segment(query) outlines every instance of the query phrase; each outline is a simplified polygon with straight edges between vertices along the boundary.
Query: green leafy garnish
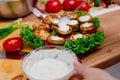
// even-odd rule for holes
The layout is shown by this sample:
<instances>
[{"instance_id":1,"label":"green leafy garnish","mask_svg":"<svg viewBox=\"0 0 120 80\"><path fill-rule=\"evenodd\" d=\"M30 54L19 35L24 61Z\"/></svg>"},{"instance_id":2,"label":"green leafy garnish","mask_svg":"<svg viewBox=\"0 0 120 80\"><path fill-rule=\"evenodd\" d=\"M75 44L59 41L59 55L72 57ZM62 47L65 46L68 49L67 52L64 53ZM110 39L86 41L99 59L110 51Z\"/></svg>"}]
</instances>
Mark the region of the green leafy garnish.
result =
<instances>
[{"instance_id":1,"label":"green leafy garnish","mask_svg":"<svg viewBox=\"0 0 120 80\"><path fill-rule=\"evenodd\" d=\"M94 0L95 7L96 6L100 6L100 0Z\"/></svg>"},{"instance_id":2,"label":"green leafy garnish","mask_svg":"<svg viewBox=\"0 0 120 80\"><path fill-rule=\"evenodd\" d=\"M78 17L87 15L87 12L80 11L76 11L76 12L78 16Z\"/></svg>"},{"instance_id":3,"label":"green leafy garnish","mask_svg":"<svg viewBox=\"0 0 120 80\"><path fill-rule=\"evenodd\" d=\"M35 37L32 31L27 24L26 27L21 28L20 35L22 37L25 44L31 45L35 48L39 48L38 47L44 46L44 44L42 40L38 38Z\"/></svg>"},{"instance_id":4,"label":"green leafy garnish","mask_svg":"<svg viewBox=\"0 0 120 80\"><path fill-rule=\"evenodd\" d=\"M71 50L77 54L86 53L87 52L96 46L104 44L103 43L105 38L104 34L100 31L97 31L97 32L90 35L85 38L79 38L74 42L70 40L67 40L64 45L64 47L71 49Z\"/></svg>"},{"instance_id":5,"label":"green leafy garnish","mask_svg":"<svg viewBox=\"0 0 120 80\"><path fill-rule=\"evenodd\" d=\"M52 30L50 34L52 35L56 35L56 34L55 30Z\"/></svg>"},{"instance_id":6,"label":"green leafy garnish","mask_svg":"<svg viewBox=\"0 0 120 80\"><path fill-rule=\"evenodd\" d=\"M100 22L99 18L95 17L92 19L93 24L97 27L100 27Z\"/></svg>"}]
</instances>

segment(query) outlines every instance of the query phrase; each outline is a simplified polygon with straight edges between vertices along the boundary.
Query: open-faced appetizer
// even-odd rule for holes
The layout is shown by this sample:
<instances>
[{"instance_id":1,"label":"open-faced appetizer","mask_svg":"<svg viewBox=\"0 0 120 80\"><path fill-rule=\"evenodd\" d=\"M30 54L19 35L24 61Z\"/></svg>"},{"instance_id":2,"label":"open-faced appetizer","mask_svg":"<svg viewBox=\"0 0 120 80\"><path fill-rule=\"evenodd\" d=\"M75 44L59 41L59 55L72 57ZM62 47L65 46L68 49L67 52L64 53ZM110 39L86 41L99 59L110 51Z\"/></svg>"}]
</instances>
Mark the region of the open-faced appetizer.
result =
<instances>
[{"instance_id":1,"label":"open-faced appetizer","mask_svg":"<svg viewBox=\"0 0 120 80\"><path fill-rule=\"evenodd\" d=\"M79 28L79 24L78 20L70 20L68 24L71 28L72 26L73 31L77 31Z\"/></svg>"},{"instance_id":2,"label":"open-faced appetizer","mask_svg":"<svg viewBox=\"0 0 120 80\"><path fill-rule=\"evenodd\" d=\"M93 23L89 23L87 22L80 25L80 32L84 34L88 34L95 33L97 29L98 28L94 26Z\"/></svg>"},{"instance_id":3,"label":"open-faced appetizer","mask_svg":"<svg viewBox=\"0 0 120 80\"><path fill-rule=\"evenodd\" d=\"M53 20L58 20L58 16L56 15L50 15L46 16L44 20L42 21L47 24L51 24L52 22L56 22Z\"/></svg>"},{"instance_id":4,"label":"open-faced appetizer","mask_svg":"<svg viewBox=\"0 0 120 80\"><path fill-rule=\"evenodd\" d=\"M72 31L72 28L68 25L62 25L64 26L60 26L57 28L56 29L57 34L65 36L65 35L69 35Z\"/></svg>"},{"instance_id":5,"label":"open-faced appetizer","mask_svg":"<svg viewBox=\"0 0 120 80\"><path fill-rule=\"evenodd\" d=\"M71 20L77 19L78 17L79 16L75 13L72 13L70 17Z\"/></svg>"},{"instance_id":6,"label":"open-faced appetizer","mask_svg":"<svg viewBox=\"0 0 120 80\"><path fill-rule=\"evenodd\" d=\"M44 23L40 24L35 24L32 26L33 30L36 29L44 28L49 30L50 28L51 27L47 24Z\"/></svg>"},{"instance_id":7,"label":"open-faced appetizer","mask_svg":"<svg viewBox=\"0 0 120 80\"><path fill-rule=\"evenodd\" d=\"M74 41L78 38L83 38L85 36L83 34L79 33L75 34L73 34L70 36L70 40Z\"/></svg>"},{"instance_id":8,"label":"open-faced appetizer","mask_svg":"<svg viewBox=\"0 0 120 80\"><path fill-rule=\"evenodd\" d=\"M90 22L92 18L90 15L84 15L86 16L81 16L77 19L82 23L87 22Z\"/></svg>"},{"instance_id":9,"label":"open-faced appetizer","mask_svg":"<svg viewBox=\"0 0 120 80\"><path fill-rule=\"evenodd\" d=\"M59 21L59 19L56 19L52 20L52 26L57 26Z\"/></svg>"},{"instance_id":10,"label":"open-faced appetizer","mask_svg":"<svg viewBox=\"0 0 120 80\"><path fill-rule=\"evenodd\" d=\"M37 26L34 25L33 30L34 35L39 38L43 40L47 40L48 36L50 36L50 34L48 30L49 30L48 27L48 25L46 24L41 24Z\"/></svg>"},{"instance_id":11,"label":"open-faced appetizer","mask_svg":"<svg viewBox=\"0 0 120 80\"><path fill-rule=\"evenodd\" d=\"M62 17L73 13L72 11L66 11L61 14Z\"/></svg>"},{"instance_id":12,"label":"open-faced appetizer","mask_svg":"<svg viewBox=\"0 0 120 80\"><path fill-rule=\"evenodd\" d=\"M50 35L52 36L49 36L47 40L49 43L57 45L57 44L60 45L65 43L65 39L62 37L56 36Z\"/></svg>"},{"instance_id":13,"label":"open-faced appetizer","mask_svg":"<svg viewBox=\"0 0 120 80\"><path fill-rule=\"evenodd\" d=\"M73 20L78 18L78 17L77 13L75 13L71 11L67 11L65 12L60 16L63 16L70 15L70 19Z\"/></svg>"}]
</instances>

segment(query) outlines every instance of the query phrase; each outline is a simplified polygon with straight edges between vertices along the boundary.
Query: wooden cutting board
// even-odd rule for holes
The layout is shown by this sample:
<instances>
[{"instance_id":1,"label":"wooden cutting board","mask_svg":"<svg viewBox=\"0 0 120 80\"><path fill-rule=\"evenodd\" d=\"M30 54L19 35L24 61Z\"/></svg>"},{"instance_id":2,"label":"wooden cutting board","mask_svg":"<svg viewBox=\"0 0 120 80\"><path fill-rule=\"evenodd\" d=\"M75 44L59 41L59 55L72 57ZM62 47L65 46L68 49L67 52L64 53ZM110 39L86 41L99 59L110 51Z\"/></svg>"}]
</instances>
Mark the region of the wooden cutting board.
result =
<instances>
[{"instance_id":1,"label":"wooden cutting board","mask_svg":"<svg viewBox=\"0 0 120 80\"><path fill-rule=\"evenodd\" d=\"M0 80L27 80L27 79L24 74L22 70L21 64L22 64L21 60L16 60L4 59L0 59Z\"/></svg>"},{"instance_id":2,"label":"wooden cutting board","mask_svg":"<svg viewBox=\"0 0 120 80\"><path fill-rule=\"evenodd\" d=\"M9 38L16 37L20 37L20 29L18 29L16 30L10 34L6 37L2 39L0 39L0 51L4 51L3 46L2 45L5 40ZM25 45L24 43L23 48L21 51L22 52L29 52L33 50L33 47L31 46ZM0 22L0 28L7 27L8 26L13 22L9 21L7 22ZM29 25L31 28L33 24L36 24L32 22L29 22Z\"/></svg>"}]
</instances>

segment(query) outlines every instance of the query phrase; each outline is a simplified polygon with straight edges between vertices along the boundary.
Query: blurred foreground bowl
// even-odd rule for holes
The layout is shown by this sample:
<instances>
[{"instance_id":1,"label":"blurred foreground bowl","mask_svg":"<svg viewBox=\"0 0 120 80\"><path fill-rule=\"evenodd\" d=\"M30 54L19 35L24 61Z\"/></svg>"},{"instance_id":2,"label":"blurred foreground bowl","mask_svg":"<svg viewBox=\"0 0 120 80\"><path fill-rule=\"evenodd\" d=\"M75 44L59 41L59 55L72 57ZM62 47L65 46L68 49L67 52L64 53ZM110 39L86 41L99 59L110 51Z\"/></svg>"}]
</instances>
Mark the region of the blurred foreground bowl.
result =
<instances>
[{"instance_id":1,"label":"blurred foreground bowl","mask_svg":"<svg viewBox=\"0 0 120 80\"><path fill-rule=\"evenodd\" d=\"M33 51L29 53L24 57L22 67L23 71L30 80L68 80L69 77L74 73L73 62L77 60L77 56L70 50L62 47L52 48L54 47L50 47L48 48L44 47L42 48L38 48ZM53 69L55 73L53 74L52 75L50 71L50 74L45 74L51 77L39 77L41 75L39 74L36 74L37 72L37 68L34 69L36 70L35 73L38 77L40 78L38 78L34 76L34 74L33 72L31 76L31 72L30 72L32 68L34 65L35 64L40 61L46 60L47 58L48 60L48 62L44 63L43 64L42 66L47 63L49 64L43 67L44 69L45 67L45 72L44 71L42 75L41 73L42 76L46 72L46 69L48 73L49 71L49 70ZM68 71L65 75L61 74L60 76L58 75L56 75L60 77L54 77L54 74L55 76L58 72L59 74L59 70L63 72L64 72L64 68L60 69L54 70L53 66L54 62L53 63L49 62L50 59L51 61L51 59L60 61L66 65L67 65ZM41 65L37 65L38 68L38 70L41 70L40 67L38 67L39 66ZM59 65L55 65L55 69L56 67L59 68L57 67L61 65ZM52 66L52 68L50 67L49 66L50 63ZM50 76L51 75L53 76Z\"/></svg>"}]
</instances>

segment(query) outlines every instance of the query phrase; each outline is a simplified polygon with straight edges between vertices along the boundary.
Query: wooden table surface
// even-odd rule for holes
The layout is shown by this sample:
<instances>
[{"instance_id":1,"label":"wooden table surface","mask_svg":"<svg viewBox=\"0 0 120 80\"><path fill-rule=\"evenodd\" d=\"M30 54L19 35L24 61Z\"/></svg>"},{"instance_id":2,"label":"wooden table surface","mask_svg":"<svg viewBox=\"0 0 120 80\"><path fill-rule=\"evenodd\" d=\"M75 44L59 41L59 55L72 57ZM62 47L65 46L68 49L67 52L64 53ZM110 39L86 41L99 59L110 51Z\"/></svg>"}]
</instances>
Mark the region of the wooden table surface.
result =
<instances>
[{"instance_id":1,"label":"wooden table surface","mask_svg":"<svg viewBox=\"0 0 120 80\"><path fill-rule=\"evenodd\" d=\"M85 56L81 58L82 63L87 66L92 66L102 68L106 68L120 61L120 10L119 10L112 12L104 14L104 15L99 16L101 23L101 27L103 28L106 38L104 45L103 46L102 45L100 49L90 54L86 55ZM31 13L31 14L23 18L23 21L27 22L25 21L40 23L40 21L36 16ZM10 23L8 22L10 21L0 20L0 26L1 26L6 23Z\"/></svg>"}]
</instances>

